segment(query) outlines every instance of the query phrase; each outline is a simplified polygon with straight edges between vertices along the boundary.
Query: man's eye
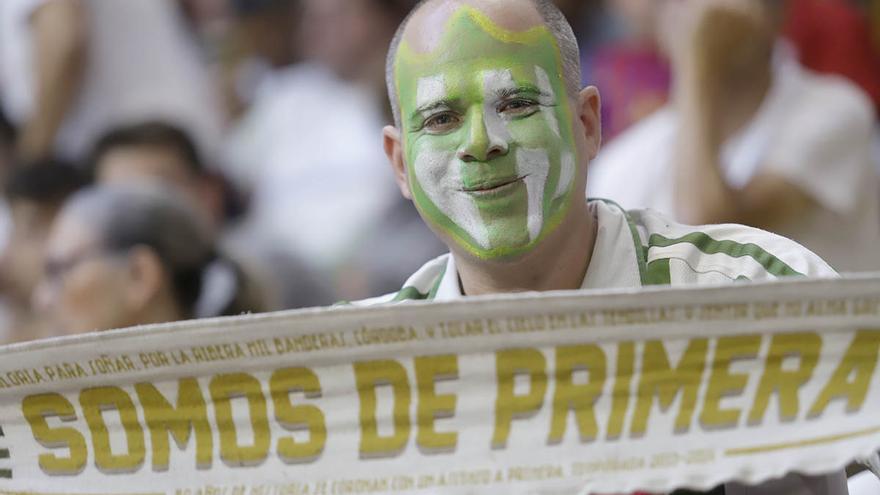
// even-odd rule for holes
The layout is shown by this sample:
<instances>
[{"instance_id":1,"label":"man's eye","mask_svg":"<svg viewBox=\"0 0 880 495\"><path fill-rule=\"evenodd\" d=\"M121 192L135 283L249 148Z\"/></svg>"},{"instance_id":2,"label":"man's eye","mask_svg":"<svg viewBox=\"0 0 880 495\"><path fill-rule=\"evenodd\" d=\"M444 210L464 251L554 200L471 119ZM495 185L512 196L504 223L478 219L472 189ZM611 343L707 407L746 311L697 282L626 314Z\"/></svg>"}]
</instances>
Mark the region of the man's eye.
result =
<instances>
[{"instance_id":1,"label":"man's eye","mask_svg":"<svg viewBox=\"0 0 880 495\"><path fill-rule=\"evenodd\" d=\"M512 116L524 116L535 112L538 108L538 103L527 99L514 99L503 103L499 106L498 111L499 113Z\"/></svg>"},{"instance_id":2,"label":"man's eye","mask_svg":"<svg viewBox=\"0 0 880 495\"><path fill-rule=\"evenodd\" d=\"M427 119L424 124L425 129L432 132L444 132L455 128L459 123L459 119L456 114L449 112L444 112L432 116Z\"/></svg>"}]
</instances>

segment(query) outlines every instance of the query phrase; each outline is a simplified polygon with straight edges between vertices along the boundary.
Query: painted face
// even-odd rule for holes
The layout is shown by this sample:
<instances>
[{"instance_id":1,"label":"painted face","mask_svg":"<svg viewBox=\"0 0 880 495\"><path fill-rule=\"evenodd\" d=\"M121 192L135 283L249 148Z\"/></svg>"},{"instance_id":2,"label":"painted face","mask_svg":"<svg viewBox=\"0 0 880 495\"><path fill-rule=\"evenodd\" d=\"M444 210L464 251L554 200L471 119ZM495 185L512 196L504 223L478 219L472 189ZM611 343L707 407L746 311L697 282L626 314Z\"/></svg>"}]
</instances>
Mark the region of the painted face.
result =
<instances>
[{"instance_id":1,"label":"painted face","mask_svg":"<svg viewBox=\"0 0 880 495\"><path fill-rule=\"evenodd\" d=\"M399 49L395 69L400 102L404 151L414 201L424 218L455 243L478 258L489 259L517 256L530 250L559 225L571 203L577 161L569 102L562 74L561 58L556 40L547 28L541 25L522 32L510 32L498 26L477 9L462 5L449 19L441 41L430 53L416 53L404 40Z\"/></svg>"}]
</instances>

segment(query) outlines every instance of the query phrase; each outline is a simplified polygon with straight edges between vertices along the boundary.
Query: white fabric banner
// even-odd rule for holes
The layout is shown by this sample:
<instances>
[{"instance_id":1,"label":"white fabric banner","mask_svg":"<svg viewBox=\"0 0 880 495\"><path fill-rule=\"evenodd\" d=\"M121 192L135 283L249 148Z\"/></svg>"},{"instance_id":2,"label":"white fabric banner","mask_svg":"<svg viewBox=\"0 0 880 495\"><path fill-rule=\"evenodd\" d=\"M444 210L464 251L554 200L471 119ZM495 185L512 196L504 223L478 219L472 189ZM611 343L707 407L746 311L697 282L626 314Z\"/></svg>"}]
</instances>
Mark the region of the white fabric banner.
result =
<instances>
[{"instance_id":1,"label":"white fabric banner","mask_svg":"<svg viewBox=\"0 0 880 495\"><path fill-rule=\"evenodd\" d=\"M876 372L880 342L880 278L860 278L611 293L579 292L473 298L451 303L417 303L383 307L322 309L155 326L0 348L0 494L288 495L397 493L406 494L546 494L666 492L678 487L707 489L730 479L752 484L793 471L808 474L828 473L880 448L880 388Z\"/></svg>"}]
</instances>

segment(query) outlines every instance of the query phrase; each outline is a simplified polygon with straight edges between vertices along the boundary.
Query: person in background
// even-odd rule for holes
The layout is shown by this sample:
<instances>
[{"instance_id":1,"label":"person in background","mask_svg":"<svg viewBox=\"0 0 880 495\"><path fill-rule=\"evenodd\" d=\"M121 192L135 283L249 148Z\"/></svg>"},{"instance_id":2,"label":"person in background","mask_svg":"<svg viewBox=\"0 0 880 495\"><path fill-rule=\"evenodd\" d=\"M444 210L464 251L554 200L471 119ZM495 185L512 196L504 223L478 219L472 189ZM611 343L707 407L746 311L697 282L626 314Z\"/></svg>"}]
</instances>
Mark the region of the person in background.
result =
<instances>
[{"instance_id":1,"label":"person in background","mask_svg":"<svg viewBox=\"0 0 880 495\"><path fill-rule=\"evenodd\" d=\"M194 135L201 146L210 149L217 144L221 122L219 108L210 89L202 61L191 38L185 30L176 0L125 1L113 0L2 0L0 7L0 100L9 118L19 130L16 147L20 159L26 162L53 155L75 162L81 161L97 136L116 124L151 118L162 118L176 123Z\"/></svg>"},{"instance_id":2,"label":"person in background","mask_svg":"<svg viewBox=\"0 0 880 495\"><path fill-rule=\"evenodd\" d=\"M116 128L104 135L95 145L89 162L96 183L104 185L126 185L152 183L172 189L183 196L205 220L225 251L240 267L247 276L243 280L248 286L242 288L247 292L255 293L266 310L297 308L323 305L333 302L329 292L304 265L283 246L268 245L241 233L231 223L230 213L238 209L237 203L220 176L212 172L205 165L196 144L182 129L160 121L150 121Z\"/></svg>"},{"instance_id":3,"label":"person in background","mask_svg":"<svg viewBox=\"0 0 880 495\"><path fill-rule=\"evenodd\" d=\"M386 221L391 218L415 220L415 211L396 196L393 181L383 173L386 159L374 143L384 124L389 121L387 97L384 93L384 55L396 27L414 4L412 0L303 0L300 34L303 62L290 68L282 77L276 78L271 92L263 92L229 136L225 153L237 171L231 174L241 188L251 194L251 210L246 226L249 238L268 244L284 246L305 261L332 286L338 299L362 298L374 288L385 284L384 265L374 256L363 259L361 245L371 245L379 252L398 253L394 235L402 225ZM414 242L437 247L432 235L418 222L407 222L406 234ZM400 256L392 278L414 268L411 251Z\"/></svg>"},{"instance_id":4,"label":"person in background","mask_svg":"<svg viewBox=\"0 0 880 495\"><path fill-rule=\"evenodd\" d=\"M665 0L611 0L608 4L608 14L618 22L619 29L613 37L596 47L584 68L584 81L603 88L602 116L603 120L603 141L608 143L625 130L662 107L668 100L671 83L671 73L668 62L657 46L657 17Z\"/></svg>"},{"instance_id":5,"label":"person in background","mask_svg":"<svg viewBox=\"0 0 880 495\"><path fill-rule=\"evenodd\" d=\"M0 178L5 178L7 174L11 169L14 152L14 147L16 139L16 133L15 129L5 114L2 109L2 105L0 105Z\"/></svg>"},{"instance_id":6,"label":"person in background","mask_svg":"<svg viewBox=\"0 0 880 495\"><path fill-rule=\"evenodd\" d=\"M64 206L48 238L43 275L34 294L34 306L46 316L52 333L64 335L205 317L257 312L263 309L259 301L249 300L243 292L242 273L235 265L220 254L210 228L188 202L171 191L143 185L139 186L97 186L77 193ZM211 284L205 283L210 277L224 282Z\"/></svg>"},{"instance_id":7,"label":"person in background","mask_svg":"<svg viewBox=\"0 0 880 495\"><path fill-rule=\"evenodd\" d=\"M604 9L587 2L555 1L573 22L579 35L583 57L582 64L584 84L593 83L603 87L603 110L604 140L609 143L624 130L659 109L668 101L671 82L669 62L657 45L658 16L669 0L609 0ZM804 66L820 73L842 75L858 85L870 95L876 106L880 107L880 47L872 46L867 18L850 0L771 0L785 5L782 33L794 46L799 60Z\"/></svg>"},{"instance_id":8,"label":"person in background","mask_svg":"<svg viewBox=\"0 0 880 495\"><path fill-rule=\"evenodd\" d=\"M301 21L301 0L228 0L227 26L224 32L220 50L221 74L221 83L227 114L233 122L244 116L250 106L264 92L272 92L279 79L283 80L285 70L299 61L298 27Z\"/></svg>"},{"instance_id":9,"label":"person in background","mask_svg":"<svg viewBox=\"0 0 880 495\"><path fill-rule=\"evenodd\" d=\"M806 67L819 73L843 75L861 87L872 99L876 108L880 110L880 47L872 44L869 21L866 13L858 9L852 0L787 0L783 33L797 48L798 60Z\"/></svg>"},{"instance_id":10,"label":"person in background","mask_svg":"<svg viewBox=\"0 0 880 495\"><path fill-rule=\"evenodd\" d=\"M14 155L15 131L8 121L0 108L0 188L4 187L13 166ZM0 198L0 252L6 244L11 226L11 220L8 206L3 198Z\"/></svg>"},{"instance_id":11,"label":"person in background","mask_svg":"<svg viewBox=\"0 0 880 495\"><path fill-rule=\"evenodd\" d=\"M183 129L161 121L146 121L111 129L97 140L90 154L87 169L96 182L103 184L126 184L148 182L155 182L174 187L187 198L210 223L212 229L217 230L224 224L225 207L224 188L221 177L209 171L205 165L196 144Z\"/></svg>"},{"instance_id":12,"label":"person in background","mask_svg":"<svg viewBox=\"0 0 880 495\"><path fill-rule=\"evenodd\" d=\"M14 168L9 174L5 187L5 202L9 208L11 220L11 228L4 246L0 252L0 311L3 315L0 325L0 343L4 343L35 339L48 336L40 318L30 308L31 297L42 272L45 253L45 247L51 226L64 201L85 184L84 176L71 166L54 162L43 162Z\"/></svg>"},{"instance_id":13,"label":"person in background","mask_svg":"<svg viewBox=\"0 0 880 495\"><path fill-rule=\"evenodd\" d=\"M572 26L581 52L582 84L588 84L594 79L592 66L596 53L604 46L623 37L626 30L624 24L607 0L553 0L554 5L557 6Z\"/></svg>"},{"instance_id":14,"label":"person in background","mask_svg":"<svg viewBox=\"0 0 880 495\"><path fill-rule=\"evenodd\" d=\"M880 0L866 0L869 15L870 29L872 44L877 52L880 52Z\"/></svg>"},{"instance_id":15,"label":"person in background","mask_svg":"<svg viewBox=\"0 0 880 495\"><path fill-rule=\"evenodd\" d=\"M674 215L677 220L694 225L710 223L741 223L769 230L803 243L840 271L866 271L880 268L875 246L880 238L877 179L872 166L871 145L875 115L869 98L853 84L841 77L818 75L800 67L785 43L776 41L783 2L765 2L761 0L686 0L664 3L664 46L673 63L673 99L669 106L630 129L607 147L591 168L589 196L613 198L626 208L651 208Z\"/></svg>"}]
</instances>

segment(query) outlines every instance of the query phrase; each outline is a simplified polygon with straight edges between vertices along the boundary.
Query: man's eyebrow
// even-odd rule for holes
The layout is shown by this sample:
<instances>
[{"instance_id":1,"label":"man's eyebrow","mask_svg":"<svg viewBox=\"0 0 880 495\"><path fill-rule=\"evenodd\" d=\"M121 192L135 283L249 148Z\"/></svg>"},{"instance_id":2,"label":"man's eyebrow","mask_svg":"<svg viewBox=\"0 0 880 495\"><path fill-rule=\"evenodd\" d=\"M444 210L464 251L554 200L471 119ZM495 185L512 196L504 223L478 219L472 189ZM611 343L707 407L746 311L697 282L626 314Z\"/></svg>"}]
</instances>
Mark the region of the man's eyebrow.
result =
<instances>
[{"instance_id":1,"label":"man's eyebrow","mask_svg":"<svg viewBox=\"0 0 880 495\"><path fill-rule=\"evenodd\" d=\"M453 99L444 98L439 100L433 101L425 104L415 109L412 115L413 118L417 118L417 117L429 112L440 109L450 109L454 107L457 100Z\"/></svg>"},{"instance_id":2,"label":"man's eyebrow","mask_svg":"<svg viewBox=\"0 0 880 495\"><path fill-rule=\"evenodd\" d=\"M505 99L518 96L532 96L544 98L549 98L552 96L535 86L527 84L523 84L513 87L505 88L501 88L495 91L495 97L499 99Z\"/></svg>"}]
</instances>

